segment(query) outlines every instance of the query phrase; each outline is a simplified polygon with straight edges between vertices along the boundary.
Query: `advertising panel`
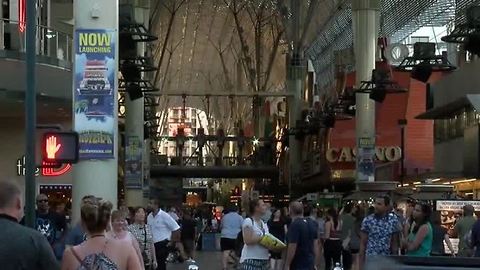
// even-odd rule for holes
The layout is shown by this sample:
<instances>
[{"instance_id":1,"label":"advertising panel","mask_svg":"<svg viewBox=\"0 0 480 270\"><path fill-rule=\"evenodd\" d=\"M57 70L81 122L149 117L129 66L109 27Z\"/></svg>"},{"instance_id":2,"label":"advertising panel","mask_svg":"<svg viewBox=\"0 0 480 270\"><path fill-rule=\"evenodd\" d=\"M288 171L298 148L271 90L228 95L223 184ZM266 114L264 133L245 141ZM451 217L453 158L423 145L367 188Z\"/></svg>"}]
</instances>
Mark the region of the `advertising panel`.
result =
<instances>
[{"instance_id":1,"label":"advertising panel","mask_svg":"<svg viewBox=\"0 0 480 270\"><path fill-rule=\"evenodd\" d=\"M134 189L142 189L142 173L143 167L142 152L143 150L142 145L142 141L136 136L130 136L126 138L125 156L126 160L125 165L125 184L126 188Z\"/></svg>"},{"instance_id":2,"label":"advertising panel","mask_svg":"<svg viewBox=\"0 0 480 270\"><path fill-rule=\"evenodd\" d=\"M74 129L79 133L79 159L109 159L114 158L114 151L116 143L114 142L115 124L115 100L117 91L116 87L116 76L115 72L116 68L115 54L116 50L116 32L113 30L99 30L77 29L75 33L75 62L74 91L73 95L74 103Z\"/></svg>"},{"instance_id":3,"label":"advertising panel","mask_svg":"<svg viewBox=\"0 0 480 270\"><path fill-rule=\"evenodd\" d=\"M374 181L375 173L375 154L376 156L375 147L375 138L359 138L358 146L357 165L357 181Z\"/></svg>"},{"instance_id":4,"label":"advertising panel","mask_svg":"<svg viewBox=\"0 0 480 270\"><path fill-rule=\"evenodd\" d=\"M463 206L468 205L473 205L477 218L480 211L480 201L455 200L437 200L435 203L436 207L435 209L441 213L441 225L449 232L450 236L456 235L453 232L455 225L460 217L462 217ZM451 237L451 241L456 253L458 250L458 243L459 239ZM446 245L445 250L447 253L451 253Z\"/></svg>"}]
</instances>

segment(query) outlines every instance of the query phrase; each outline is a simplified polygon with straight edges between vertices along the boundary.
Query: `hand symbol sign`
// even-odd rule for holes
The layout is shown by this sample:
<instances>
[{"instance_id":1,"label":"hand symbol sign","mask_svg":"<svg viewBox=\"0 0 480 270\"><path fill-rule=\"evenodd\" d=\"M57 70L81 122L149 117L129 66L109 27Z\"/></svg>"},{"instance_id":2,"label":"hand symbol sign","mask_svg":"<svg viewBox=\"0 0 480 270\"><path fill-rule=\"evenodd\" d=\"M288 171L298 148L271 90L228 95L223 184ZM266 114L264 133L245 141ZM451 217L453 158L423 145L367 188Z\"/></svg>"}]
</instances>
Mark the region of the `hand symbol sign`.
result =
<instances>
[{"instance_id":1,"label":"hand symbol sign","mask_svg":"<svg viewBox=\"0 0 480 270\"><path fill-rule=\"evenodd\" d=\"M57 145L57 139L55 136L51 136L47 138L46 147L47 158L50 159L55 159L55 156L58 151L61 147L61 143Z\"/></svg>"}]
</instances>

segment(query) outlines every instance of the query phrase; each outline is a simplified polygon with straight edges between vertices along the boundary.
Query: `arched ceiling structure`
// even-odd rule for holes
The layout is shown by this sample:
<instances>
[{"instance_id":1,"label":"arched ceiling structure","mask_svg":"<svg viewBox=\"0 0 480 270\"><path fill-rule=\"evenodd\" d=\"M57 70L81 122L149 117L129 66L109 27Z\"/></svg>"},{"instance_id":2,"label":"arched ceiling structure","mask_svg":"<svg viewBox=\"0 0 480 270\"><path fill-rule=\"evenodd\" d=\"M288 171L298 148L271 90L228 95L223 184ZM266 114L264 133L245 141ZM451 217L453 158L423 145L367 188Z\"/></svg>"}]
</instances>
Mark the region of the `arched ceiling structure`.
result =
<instances>
[{"instance_id":1,"label":"arched ceiling structure","mask_svg":"<svg viewBox=\"0 0 480 270\"><path fill-rule=\"evenodd\" d=\"M338 7L340 0L307 0L303 1L293 0L159 0L158 2L152 1L152 12L150 30L160 38L151 50L160 69L155 76L155 83L162 93L199 93L212 94L217 93L272 92L285 90L286 55L296 48L303 50L315 37L319 28L327 22ZM228 97L210 101L219 108L213 110L217 117L231 117L228 112L231 108ZM247 117L251 111L248 99L244 98L236 104L237 117ZM187 98L187 105L205 110L205 100L200 97ZM165 97L160 103L162 109L169 106L182 106L182 98L168 98L168 106Z\"/></svg>"}]
</instances>

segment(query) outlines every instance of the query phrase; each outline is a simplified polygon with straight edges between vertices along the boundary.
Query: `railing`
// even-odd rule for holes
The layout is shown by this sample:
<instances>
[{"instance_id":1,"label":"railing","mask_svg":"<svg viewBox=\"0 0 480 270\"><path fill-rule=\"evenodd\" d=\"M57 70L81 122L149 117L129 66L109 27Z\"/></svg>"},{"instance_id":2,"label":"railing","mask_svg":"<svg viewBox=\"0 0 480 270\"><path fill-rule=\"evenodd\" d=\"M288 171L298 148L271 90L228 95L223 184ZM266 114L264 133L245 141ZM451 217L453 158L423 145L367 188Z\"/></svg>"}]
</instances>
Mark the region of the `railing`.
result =
<instances>
[{"instance_id":1,"label":"railing","mask_svg":"<svg viewBox=\"0 0 480 270\"><path fill-rule=\"evenodd\" d=\"M37 25L36 34L37 38L36 51L38 56L43 56L65 61L72 62L72 48L73 42L72 35L67 33L63 32L41 25ZM25 52L26 44L25 32L19 32L19 21L15 21L13 20L0 18L0 50L5 50L21 52Z\"/></svg>"}]
</instances>

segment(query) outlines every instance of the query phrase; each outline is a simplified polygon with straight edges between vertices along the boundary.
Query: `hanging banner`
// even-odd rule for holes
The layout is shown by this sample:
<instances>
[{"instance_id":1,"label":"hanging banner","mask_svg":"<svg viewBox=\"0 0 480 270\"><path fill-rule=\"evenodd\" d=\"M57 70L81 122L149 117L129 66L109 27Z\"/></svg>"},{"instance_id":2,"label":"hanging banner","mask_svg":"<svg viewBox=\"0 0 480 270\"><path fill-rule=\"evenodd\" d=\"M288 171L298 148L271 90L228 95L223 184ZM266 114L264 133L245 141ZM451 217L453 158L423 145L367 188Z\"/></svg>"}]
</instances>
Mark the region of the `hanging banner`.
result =
<instances>
[{"instance_id":1,"label":"hanging banner","mask_svg":"<svg viewBox=\"0 0 480 270\"><path fill-rule=\"evenodd\" d=\"M109 159L114 158L114 150L116 145L114 141L115 125L115 100L117 92L115 88L116 84L116 53L116 34L114 30L97 30L77 29L75 33L75 60L74 91L73 95L74 101L74 129L79 133L79 159Z\"/></svg>"},{"instance_id":2,"label":"hanging banner","mask_svg":"<svg viewBox=\"0 0 480 270\"><path fill-rule=\"evenodd\" d=\"M143 149L142 142L137 136L130 136L126 138L125 155L125 187L131 189L142 189L142 181L143 183L142 174L143 166L142 153Z\"/></svg>"},{"instance_id":3,"label":"hanging banner","mask_svg":"<svg viewBox=\"0 0 480 270\"><path fill-rule=\"evenodd\" d=\"M375 154L376 156L375 147L375 138L359 138L358 146L357 161L357 181L368 181L373 182L375 177Z\"/></svg>"},{"instance_id":4,"label":"hanging banner","mask_svg":"<svg viewBox=\"0 0 480 270\"><path fill-rule=\"evenodd\" d=\"M461 212L463 208L465 205L469 205L473 206L475 211L480 213L480 200L473 201L455 200L438 200L435 202L436 206L436 210L439 211L456 211Z\"/></svg>"}]
</instances>

